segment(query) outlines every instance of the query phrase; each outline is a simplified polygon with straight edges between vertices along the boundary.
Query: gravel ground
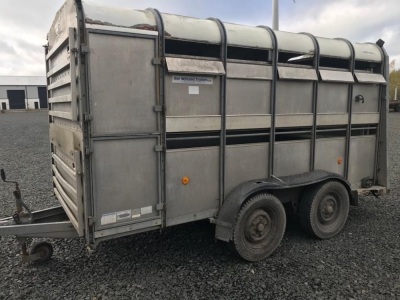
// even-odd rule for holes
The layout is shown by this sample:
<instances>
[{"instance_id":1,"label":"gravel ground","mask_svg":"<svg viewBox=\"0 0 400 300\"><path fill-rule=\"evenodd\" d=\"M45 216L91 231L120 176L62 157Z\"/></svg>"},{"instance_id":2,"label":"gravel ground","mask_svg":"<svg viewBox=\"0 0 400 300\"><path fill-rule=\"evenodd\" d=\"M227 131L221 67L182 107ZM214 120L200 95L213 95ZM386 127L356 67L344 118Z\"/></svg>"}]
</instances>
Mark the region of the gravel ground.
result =
<instances>
[{"instance_id":1,"label":"gravel ground","mask_svg":"<svg viewBox=\"0 0 400 300\"><path fill-rule=\"evenodd\" d=\"M52 260L45 264L20 265L17 242L11 237L0 237L0 299L202 299L400 299L400 210L398 201L400 189L398 177L400 170L400 113L390 113L390 140L389 138L391 194L380 199L369 197L362 198L359 207L352 207L347 224L340 235L328 241L314 240L303 233L295 219L290 219L282 245L270 259L257 263L246 263L237 258L224 242L215 242L213 235L213 226L204 222L178 226L159 232L151 232L101 243L92 256L87 256L82 242L78 240L54 240L55 253ZM0 114L0 166L7 170L8 177L19 181L26 201L36 210L57 204L52 196L47 116L45 112ZM0 218L13 212L12 187L0 182Z\"/></svg>"}]
</instances>

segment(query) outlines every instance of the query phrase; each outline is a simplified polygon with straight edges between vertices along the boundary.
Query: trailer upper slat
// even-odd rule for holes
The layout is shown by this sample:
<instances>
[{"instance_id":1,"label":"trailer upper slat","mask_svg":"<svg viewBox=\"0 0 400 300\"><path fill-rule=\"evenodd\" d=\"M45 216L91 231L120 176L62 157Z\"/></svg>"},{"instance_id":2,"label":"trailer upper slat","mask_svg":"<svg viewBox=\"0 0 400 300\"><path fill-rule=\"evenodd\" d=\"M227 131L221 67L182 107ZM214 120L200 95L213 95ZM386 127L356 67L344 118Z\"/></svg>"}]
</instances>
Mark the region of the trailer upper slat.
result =
<instances>
[{"instance_id":1,"label":"trailer upper slat","mask_svg":"<svg viewBox=\"0 0 400 300\"><path fill-rule=\"evenodd\" d=\"M340 71L324 70L320 70L321 79L324 81L333 82L341 82L354 83L354 79L352 73L350 72Z\"/></svg>"},{"instance_id":2,"label":"trailer upper slat","mask_svg":"<svg viewBox=\"0 0 400 300\"><path fill-rule=\"evenodd\" d=\"M357 79L358 82L363 83L377 83L386 84L386 81L382 74L366 73L362 73L356 72L355 75Z\"/></svg>"},{"instance_id":3,"label":"trailer upper slat","mask_svg":"<svg viewBox=\"0 0 400 300\"><path fill-rule=\"evenodd\" d=\"M213 75L221 75L225 74L224 66L221 61L213 61L193 59L177 58L171 57L167 57L166 60L168 71L171 73L183 73Z\"/></svg>"},{"instance_id":4,"label":"trailer upper slat","mask_svg":"<svg viewBox=\"0 0 400 300\"><path fill-rule=\"evenodd\" d=\"M318 80L318 78L315 69L307 69L301 68L287 67L279 66L278 68L279 78L282 79L304 80L309 80L314 81Z\"/></svg>"}]
</instances>

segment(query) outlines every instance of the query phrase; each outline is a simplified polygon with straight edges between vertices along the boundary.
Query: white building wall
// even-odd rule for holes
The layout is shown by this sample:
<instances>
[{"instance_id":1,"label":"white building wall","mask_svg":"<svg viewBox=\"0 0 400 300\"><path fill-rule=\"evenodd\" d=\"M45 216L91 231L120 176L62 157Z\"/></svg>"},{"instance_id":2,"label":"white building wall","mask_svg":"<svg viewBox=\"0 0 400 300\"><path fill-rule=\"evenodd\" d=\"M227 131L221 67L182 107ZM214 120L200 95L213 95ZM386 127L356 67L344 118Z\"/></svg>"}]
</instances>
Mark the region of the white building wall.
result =
<instances>
[{"instance_id":1,"label":"white building wall","mask_svg":"<svg viewBox=\"0 0 400 300\"><path fill-rule=\"evenodd\" d=\"M4 109L3 108L3 104L4 102L6 106L6 110L7 110L11 109L9 107L9 103L8 99L0 99L0 110Z\"/></svg>"},{"instance_id":2,"label":"white building wall","mask_svg":"<svg viewBox=\"0 0 400 300\"><path fill-rule=\"evenodd\" d=\"M35 109L35 102L39 103L38 104L38 108L40 108L40 102L38 98L36 99L27 99L28 104L27 107L29 109Z\"/></svg>"}]
</instances>

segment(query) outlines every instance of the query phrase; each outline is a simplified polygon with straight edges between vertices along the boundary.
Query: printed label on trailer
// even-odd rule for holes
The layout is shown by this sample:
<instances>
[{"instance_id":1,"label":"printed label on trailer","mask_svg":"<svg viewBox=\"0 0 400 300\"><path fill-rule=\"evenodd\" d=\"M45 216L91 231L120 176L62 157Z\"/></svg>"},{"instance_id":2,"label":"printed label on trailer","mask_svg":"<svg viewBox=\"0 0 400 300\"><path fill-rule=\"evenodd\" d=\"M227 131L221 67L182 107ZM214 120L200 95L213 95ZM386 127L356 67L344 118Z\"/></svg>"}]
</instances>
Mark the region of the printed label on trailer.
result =
<instances>
[{"instance_id":1,"label":"printed label on trailer","mask_svg":"<svg viewBox=\"0 0 400 300\"><path fill-rule=\"evenodd\" d=\"M213 79L209 77L204 77L184 76L172 76L172 83L185 84L208 85L212 85L213 83Z\"/></svg>"},{"instance_id":2,"label":"printed label on trailer","mask_svg":"<svg viewBox=\"0 0 400 300\"><path fill-rule=\"evenodd\" d=\"M101 225L103 225L112 224L117 222L117 214L114 212L115 213L111 213L103 214L101 218Z\"/></svg>"},{"instance_id":3,"label":"printed label on trailer","mask_svg":"<svg viewBox=\"0 0 400 300\"><path fill-rule=\"evenodd\" d=\"M117 220L117 221L121 221L126 219L130 219L131 217L131 210L123 210L125 211L120 211L116 213L117 217L116 216Z\"/></svg>"}]
</instances>

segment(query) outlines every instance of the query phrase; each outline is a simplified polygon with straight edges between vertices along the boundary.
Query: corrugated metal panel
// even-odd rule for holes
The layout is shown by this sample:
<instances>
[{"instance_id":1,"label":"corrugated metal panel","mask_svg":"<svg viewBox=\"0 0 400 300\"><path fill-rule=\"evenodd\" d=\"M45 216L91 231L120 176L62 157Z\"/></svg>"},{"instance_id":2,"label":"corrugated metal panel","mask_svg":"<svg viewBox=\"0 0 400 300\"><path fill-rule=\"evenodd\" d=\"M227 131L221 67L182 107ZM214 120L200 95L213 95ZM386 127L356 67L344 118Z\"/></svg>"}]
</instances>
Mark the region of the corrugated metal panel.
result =
<instances>
[{"instance_id":1,"label":"corrugated metal panel","mask_svg":"<svg viewBox=\"0 0 400 300\"><path fill-rule=\"evenodd\" d=\"M270 35L266 29L235 24L229 23L224 23L226 29L228 45L235 46L239 46L257 48L268 49L272 49L272 39Z\"/></svg>"},{"instance_id":2,"label":"corrugated metal panel","mask_svg":"<svg viewBox=\"0 0 400 300\"><path fill-rule=\"evenodd\" d=\"M156 22L153 14L149 11L136 10L112 7L104 6L85 1L83 4L83 8L85 16L85 23L92 24L110 26L149 30L156 31Z\"/></svg>"},{"instance_id":3,"label":"corrugated metal panel","mask_svg":"<svg viewBox=\"0 0 400 300\"><path fill-rule=\"evenodd\" d=\"M194 18L176 15L166 14L162 14L166 35L172 37L170 38L188 40L199 41L218 44L221 43L221 39L220 30L216 22L211 20L201 19Z\"/></svg>"},{"instance_id":4,"label":"corrugated metal panel","mask_svg":"<svg viewBox=\"0 0 400 300\"><path fill-rule=\"evenodd\" d=\"M362 44L360 43L353 43L353 44L355 51L355 56L356 60L361 60L375 62L381 62L383 58L382 59L382 54L380 48L375 44L366 43Z\"/></svg>"},{"instance_id":5,"label":"corrugated metal panel","mask_svg":"<svg viewBox=\"0 0 400 300\"><path fill-rule=\"evenodd\" d=\"M320 50L320 55L323 56L335 57L349 59L351 55L351 51L348 45L345 41L336 39L332 39L317 37L317 40L319 44Z\"/></svg>"},{"instance_id":6,"label":"corrugated metal panel","mask_svg":"<svg viewBox=\"0 0 400 300\"><path fill-rule=\"evenodd\" d=\"M220 75L225 74L224 66L223 66L222 62L218 61L212 61L192 59L188 59L167 57L166 60L168 71L171 73L199 74L205 74Z\"/></svg>"},{"instance_id":7,"label":"corrugated metal panel","mask_svg":"<svg viewBox=\"0 0 400 300\"><path fill-rule=\"evenodd\" d=\"M355 73L355 75L357 79L358 82L363 83L386 83L386 81L382 74L363 73Z\"/></svg>"},{"instance_id":8,"label":"corrugated metal panel","mask_svg":"<svg viewBox=\"0 0 400 300\"><path fill-rule=\"evenodd\" d=\"M304 34L299 34L280 31L274 31L277 38L278 44L278 50L283 51L301 53L314 53L315 49L314 50L314 45L312 39L308 36Z\"/></svg>"},{"instance_id":9,"label":"corrugated metal panel","mask_svg":"<svg viewBox=\"0 0 400 300\"><path fill-rule=\"evenodd\" d=\"M0 76L0 85L5 86L44 86L47 84L45 76Z\"/></svg>"}]
</instances>

